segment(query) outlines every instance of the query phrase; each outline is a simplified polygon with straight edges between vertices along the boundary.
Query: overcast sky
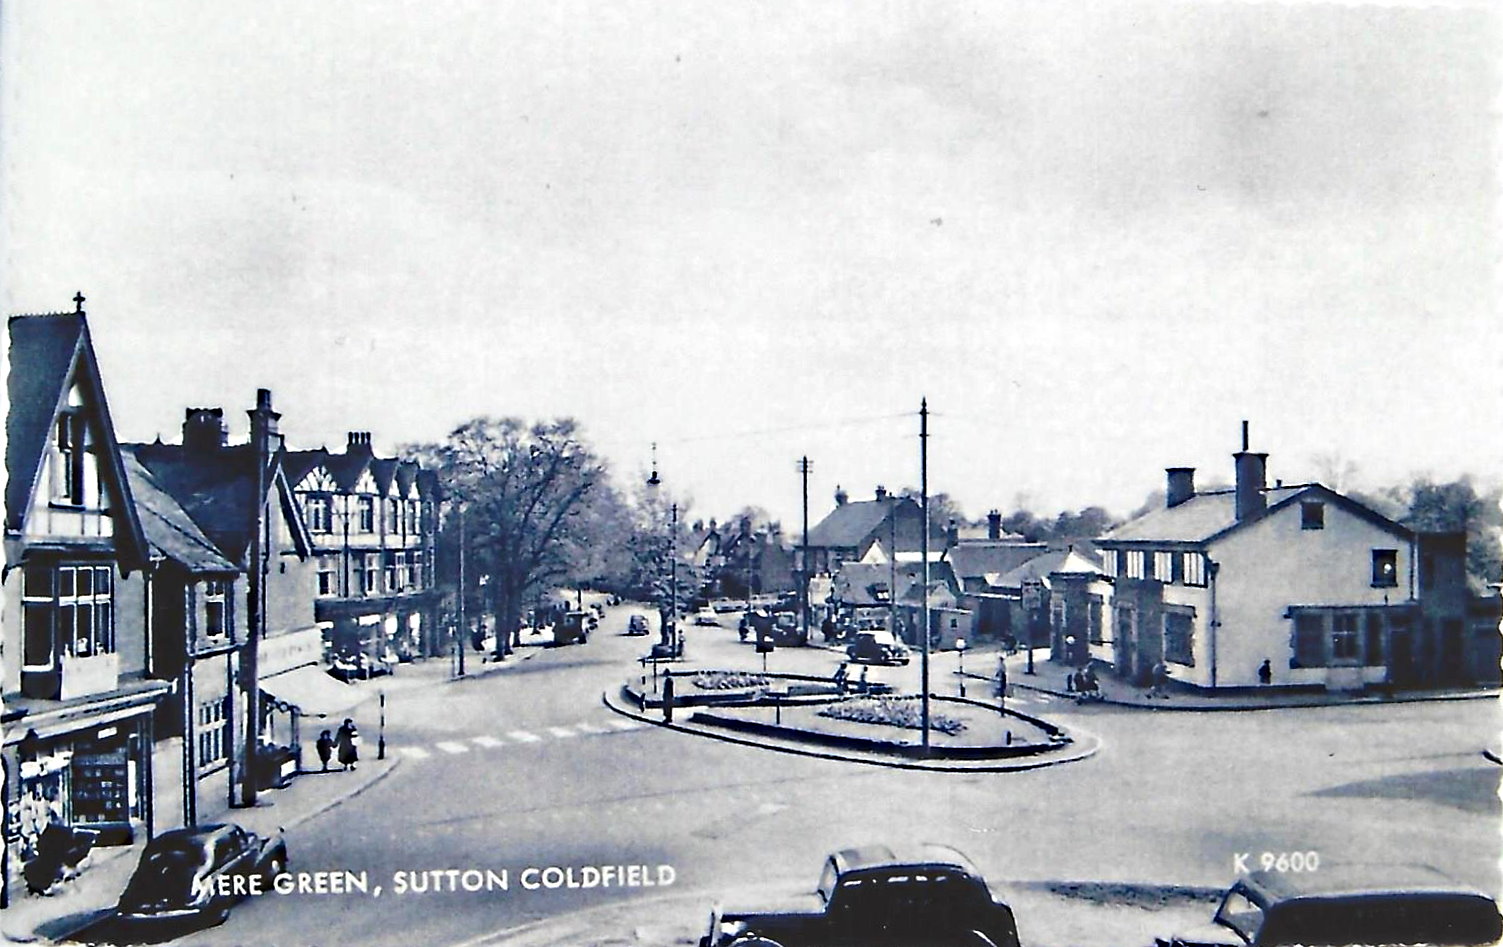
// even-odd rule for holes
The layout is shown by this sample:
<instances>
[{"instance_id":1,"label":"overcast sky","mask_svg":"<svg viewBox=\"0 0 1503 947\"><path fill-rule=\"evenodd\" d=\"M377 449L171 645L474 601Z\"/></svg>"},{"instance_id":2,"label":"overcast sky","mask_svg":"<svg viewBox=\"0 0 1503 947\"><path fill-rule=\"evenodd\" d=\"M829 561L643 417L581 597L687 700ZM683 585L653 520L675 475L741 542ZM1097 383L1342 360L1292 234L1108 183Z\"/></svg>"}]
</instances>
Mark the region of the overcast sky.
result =
<instances>
[{"instance_id":1,"label":"overcast sky","mask_svg":"<svg viewBox=\"0 0 1503 947\"><path fill-rule=\"evenodd\" d=\"M1503 468L1503 350L1497 338L1499 19L1489 6L984 3L274 3L6 3L0 42L1 300L8 313L66 309L82 289L120 437L176 439L185 405L224 405L241 431L257 387L271 388L291 445L341 447L347 430L370 430L379 449L439 437L474 414L576 417L625 482L643 470L656 440L662 475L707 517L754 503L797 522L797 456L810 456L813 518L822 515L838 482L856 498L918 482L918 401L932 406L930 488L951 492L971 517L1025 498L1041 513L1097 503L1124 514L1162 484L1164 466L1196 465L1202 482L1228 479L1243 417L1276 478L1315 479L1326 453L1356 465L1356 486L1377 486L1419 473L1497 477Z\"/></svg>"}]
</instances>

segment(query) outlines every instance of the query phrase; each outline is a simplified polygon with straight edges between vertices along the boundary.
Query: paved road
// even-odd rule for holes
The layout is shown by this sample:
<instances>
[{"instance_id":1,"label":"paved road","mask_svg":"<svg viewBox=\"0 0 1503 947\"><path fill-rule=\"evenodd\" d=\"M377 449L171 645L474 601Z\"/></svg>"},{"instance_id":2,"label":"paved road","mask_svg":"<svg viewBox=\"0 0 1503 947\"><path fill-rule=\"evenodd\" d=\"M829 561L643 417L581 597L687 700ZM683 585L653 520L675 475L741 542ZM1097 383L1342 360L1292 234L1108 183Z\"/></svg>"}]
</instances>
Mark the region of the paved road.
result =
<instances>
[{"instance_id":1,"label":"paved road","mask_svg":"<svg viewBox=\"0 0 1503 947\"><path fill-rule=\"evenodd\" d=\"M1498 768L1479 755L1498 730L1497 706L1479 701L1224 714L1156 713L1035 698L1027 710L1101 734L1106 746L1088 761L1021 773L969 775L904 771L785 755L648 727L629 727L599 703L654 638L624 638L625 610L614 610L587 646L535 650L521 666L480 679L401 691L389 703L388 746L404 760L392 776L338 809L288 834L296 871L364 872L368 893L267 895L240 906L226 925L189 939L201 944L456 944L593 917L618 929L598 931L601 943L647 942L693 930L717 895L739 904L738 892L809 889L825 852L853 843L878 840L949 842L970 853L991 879L1094 879L1220 886L1230 879L1237 853L1316 851L1323 862L1420 862L1442 867L1463 881L1497 889ZM673 886L524 890L522 872L529 867L607 866L671 867ZM436 869L506 871L508 891L394 893L394 872ZM688 629L694 663L755 666L757 659L731 628ZM833 671L839 655L813 650L776 652L773 668ZM1052 920L1019 910L1022 933L1047 944ZM912 668L879 672L897 679L917 672Z\"/></svg>"}]
</instances>

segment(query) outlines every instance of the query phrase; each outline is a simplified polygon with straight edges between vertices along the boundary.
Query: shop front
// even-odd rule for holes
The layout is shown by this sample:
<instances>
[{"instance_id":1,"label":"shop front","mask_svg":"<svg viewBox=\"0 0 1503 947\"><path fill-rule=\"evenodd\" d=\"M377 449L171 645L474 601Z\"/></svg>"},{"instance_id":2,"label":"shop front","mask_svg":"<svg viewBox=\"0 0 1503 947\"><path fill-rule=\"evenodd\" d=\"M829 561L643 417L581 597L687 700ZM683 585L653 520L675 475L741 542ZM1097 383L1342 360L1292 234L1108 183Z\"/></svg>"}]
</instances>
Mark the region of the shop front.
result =
<instances>
[{"instance_id":1,"label":"shop front","mask_svg":"<svg viewBox=\"0 0 1503 947\"><path fill-rule=\"evenodd\" d=\"M302 751L305 744L312 746L321 728L336 729L345 714L370 697L372 693L332 677L319 661L323 648L323 630L316 626L262 642L260 687L263 695L258 758L254 766L259 775L258 782L263 788L278 788L304 769Z\"/></svg>"}]
</instances>

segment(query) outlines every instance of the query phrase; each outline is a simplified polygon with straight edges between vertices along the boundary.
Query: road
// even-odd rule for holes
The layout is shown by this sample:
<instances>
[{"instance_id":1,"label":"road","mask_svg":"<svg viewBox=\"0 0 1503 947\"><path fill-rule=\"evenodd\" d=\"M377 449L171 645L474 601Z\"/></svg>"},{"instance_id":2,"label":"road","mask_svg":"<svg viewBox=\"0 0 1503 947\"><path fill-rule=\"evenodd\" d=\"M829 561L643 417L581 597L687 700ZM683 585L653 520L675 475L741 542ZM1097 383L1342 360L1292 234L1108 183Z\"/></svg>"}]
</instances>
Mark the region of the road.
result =
<instances>
[{"instance_id":1,"label":"road","mask_svg":"<svg viewBox=\"0 0 1503 947\"><path fill-rule=\"evenodd\" d=\"M386 742L404 760L387 780L287 835L295 872L349 872L367 879L368 893L266 895L239 906L227 924L187 939L196 944L462 944L537 922L598 916L629 928L597 931L601 943L629 943L698 927L715 897L738 904L755 892L810 889L825 853L860 841L942 841L966 850L990 878L1012 882L1069 879L1223 886L1240 854L1315 852L1321 862L1422 863L1442 868L1461 881L1497 891L1498 768L1479 755L1498 731L1497 706L1488 700L1233 713L1154 712L1029 697L1021 709L1101 736L1104 748L1089 760L1032 771L973 775L917 772L799 757L630 723L601 706L600 693L619 684L654 638L625 638L626 609L613 609L587 646L530 650L518 666L477 679L399 691L390 700ZM522 872L529 867L646 866L648 879L670 865L672 886L526 890ZM507 874L508 890L395 893L394 873L470 868ZM756 655L728 628L687 629L693 665L756 667ZM813 648L773 654L773 669L833 671L839 655ZM937 686L953 689L951 653L935 660ZM875 672L899 680L917 674L912 667Z\"/></svg>"}]
</instances>

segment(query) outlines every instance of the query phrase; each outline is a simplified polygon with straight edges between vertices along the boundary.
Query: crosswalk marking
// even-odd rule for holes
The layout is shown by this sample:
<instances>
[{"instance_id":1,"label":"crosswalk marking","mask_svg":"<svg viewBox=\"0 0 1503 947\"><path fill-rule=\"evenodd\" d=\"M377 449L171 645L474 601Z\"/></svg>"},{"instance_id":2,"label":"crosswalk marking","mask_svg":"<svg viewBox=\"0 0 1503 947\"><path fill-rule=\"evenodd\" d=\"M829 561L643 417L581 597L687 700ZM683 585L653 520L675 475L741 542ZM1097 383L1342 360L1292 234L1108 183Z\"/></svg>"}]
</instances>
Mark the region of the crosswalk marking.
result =
<instances>
[{"instance_id":1,"label":"crosswalk marking","mask_svg":"<svg viewBox=\"0 0 1503 947\"><path fill-rule=\"evenodd\" d=\"M618 717L598 722L583 721L567 726L550 726L538 728L547 734L523 730L513 730L503 734L507 739L488 734L480 734L461 739L435 741L427 748L420 746L397 747L395 751L410 759L419 760L431 758L435 749L449 755L459 755L469 752L473 747L490 748L504 747L513 743L538 744L550 739L564 739L587 735L606 735L649 727L649 723Z\"/></svg>"}]
</instances>

